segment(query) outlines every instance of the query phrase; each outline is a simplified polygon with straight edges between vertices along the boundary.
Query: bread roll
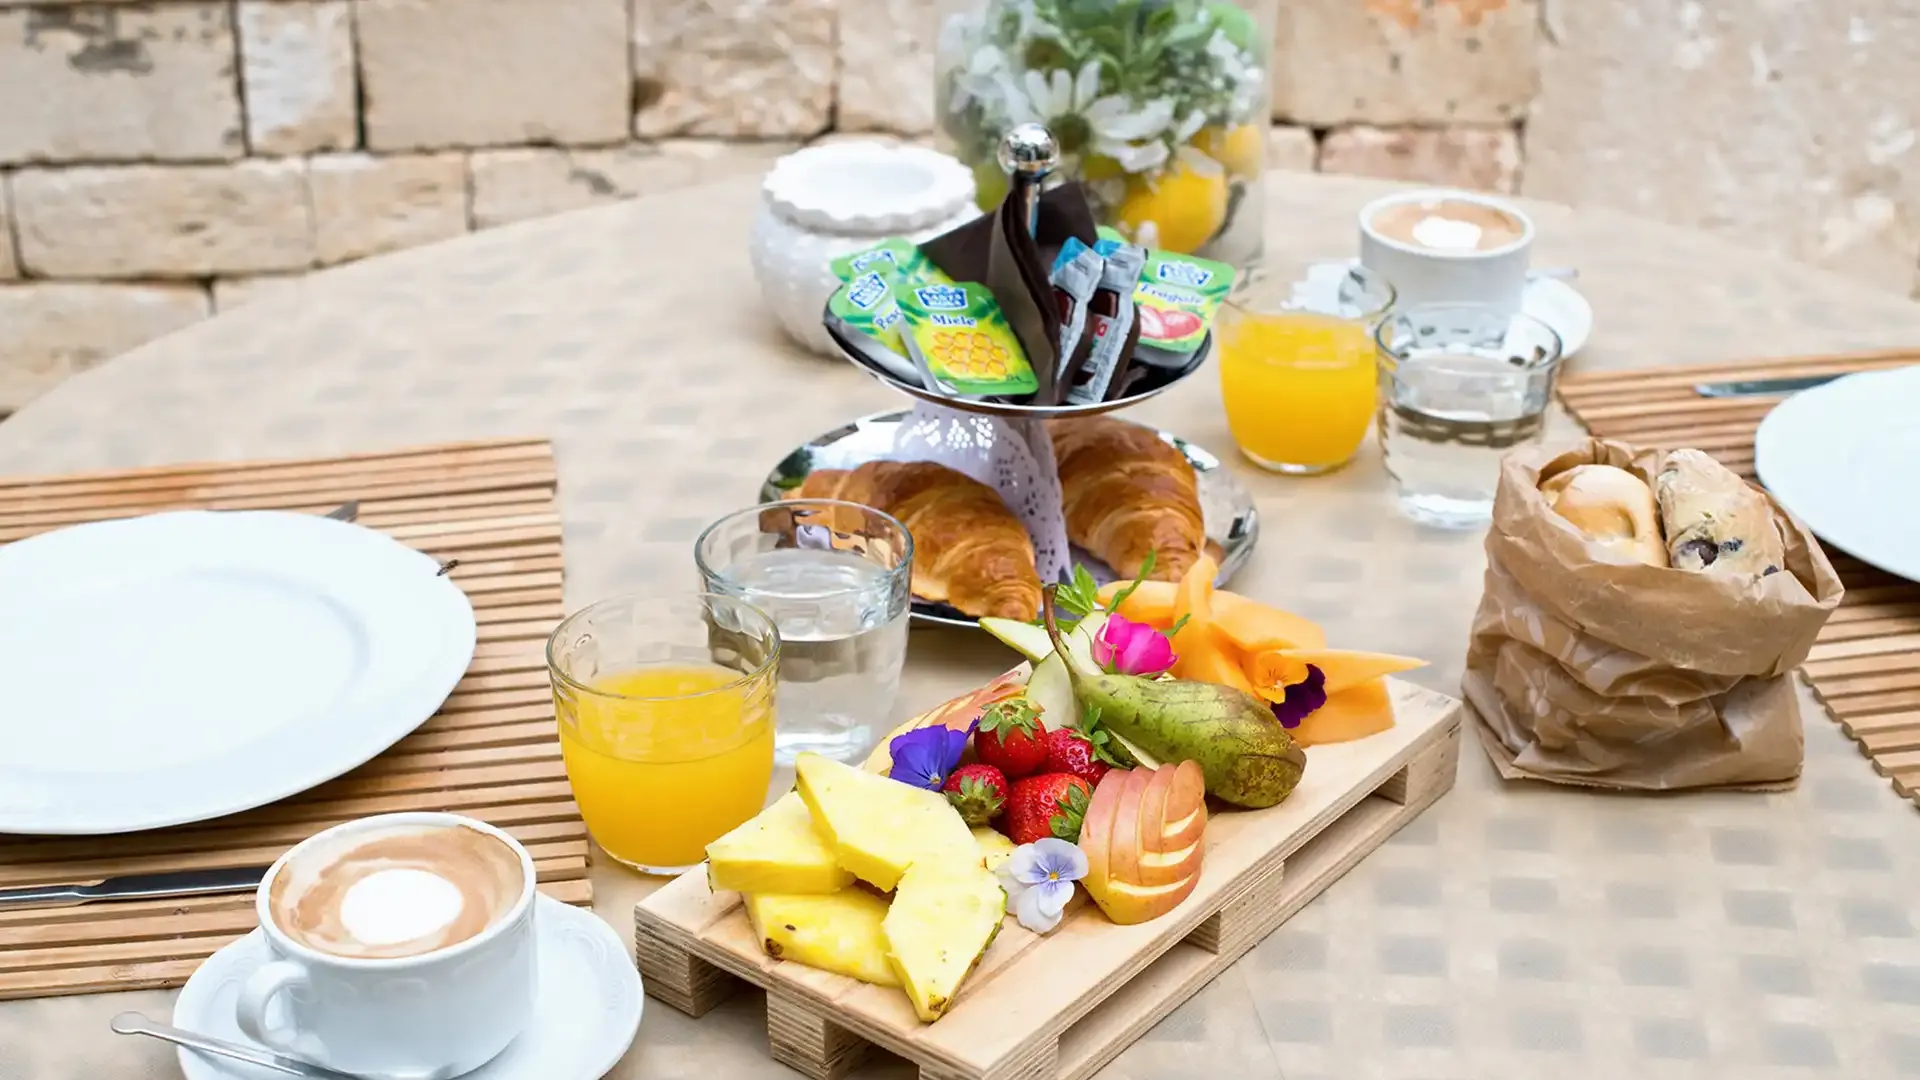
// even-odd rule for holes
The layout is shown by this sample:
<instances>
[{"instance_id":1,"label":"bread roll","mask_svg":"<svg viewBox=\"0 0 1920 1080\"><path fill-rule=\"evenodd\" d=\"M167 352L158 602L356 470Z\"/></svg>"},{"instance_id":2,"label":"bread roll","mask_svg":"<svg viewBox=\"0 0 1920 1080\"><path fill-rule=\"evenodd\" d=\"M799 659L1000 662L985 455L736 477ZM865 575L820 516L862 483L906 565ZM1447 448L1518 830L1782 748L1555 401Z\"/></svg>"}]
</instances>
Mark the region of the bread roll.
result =
<instances>
[{"instance_id":1,"label":"bread roll","mask_svg":"<svg viewBox=\"0 0 1920 1080\"><path fill-rule=\"evenodd\" d=\"M1630 472L1613 466L1586 464L1557 474L1540 484L1549 506L1601 547L1652 566L1668 566L1667 552L1661 537L1654 496L1648 485Z\"/></svg>"},{"instance_id":2,"label":"bread roll","mask_svg":"<svg viewBox=\"0 0 1920 1080\"><path fill-rule=\"evenodd\" d=\"M1718 574L1763 576L1777 571L1784 565L1784 546L1769 503L1765 496L1701 450L1685 449L1672 452L1655 480L1656 495L1673 567Z\"/></svg>"}]
</instances>

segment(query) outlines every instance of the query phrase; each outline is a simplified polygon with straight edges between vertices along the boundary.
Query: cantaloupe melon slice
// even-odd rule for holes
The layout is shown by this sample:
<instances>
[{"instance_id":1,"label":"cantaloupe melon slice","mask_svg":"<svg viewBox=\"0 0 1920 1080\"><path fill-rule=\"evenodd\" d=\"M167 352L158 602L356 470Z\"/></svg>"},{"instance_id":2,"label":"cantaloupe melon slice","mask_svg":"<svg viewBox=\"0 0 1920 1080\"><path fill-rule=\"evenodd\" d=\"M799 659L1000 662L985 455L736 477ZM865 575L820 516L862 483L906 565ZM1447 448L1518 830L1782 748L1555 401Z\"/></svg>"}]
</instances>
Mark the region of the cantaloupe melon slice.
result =
<instances>
[{"instance_id":1,"label":"cantaloupe melon slice","mask_svg":"<svg viewBox=\"0 0 1920 1080\"><path fill-rule=\"evenodd\" d=\"M1290 733L1295 742L1305 747L1357 740L1391 728L1394 723L1394 714L1385 677L1378 677L1329 696L1325 704L1310 714Z\"/></svg>"},{"instance_id":2,"label":"cantaloupe melon slice","mask_svg":"<svg viewBox=\"0 0 1920 1080\"><path fill-rule=\"evenodd\" d=\"M1320 626L1302 617L1225 590L1212 591L1213 630L1244 651L1289 648L1323 648L1327 642ZM1165 630L1176 620L1176 599L1181 583L1148 581L1140 584L1119 607L1118 614L1137 622L1144 622ZM1115 582L1100 589L1101 603L1109 603L1129 583Z\"/></svg>"},{"instance_id":3,"label":"cantaloupe melon slice","mask_svg":"<svg viewBox=\"0 0 1920 1080\"><path fill-rule=\"evenodd\" d=\"M1174 622L1185 621L1171 640L1177 658L1171 673L1179 678L1231 686L1250 694L1254 687L1246 678L1236 657L1229 654L1213 631L1213 600L1216 594L1211 583L1217 567L1209 557L1202 556L1178 583L1174 608Z\"/></svg>"},{"instance_id":4,"label":"cantaloupe melon slice","mask_svg":"<svg viewBox=\"0 0 1920 1080\"><path fill-rule=\"evenodd\" d=\"M1384 676L1426 666L1427 662L1416 658L1382 653L1350 650L1301 648L1277 650L1281 657L1320 668L1325 677L1325 690L1331 696Z\"/></svg>"}]
</instances>

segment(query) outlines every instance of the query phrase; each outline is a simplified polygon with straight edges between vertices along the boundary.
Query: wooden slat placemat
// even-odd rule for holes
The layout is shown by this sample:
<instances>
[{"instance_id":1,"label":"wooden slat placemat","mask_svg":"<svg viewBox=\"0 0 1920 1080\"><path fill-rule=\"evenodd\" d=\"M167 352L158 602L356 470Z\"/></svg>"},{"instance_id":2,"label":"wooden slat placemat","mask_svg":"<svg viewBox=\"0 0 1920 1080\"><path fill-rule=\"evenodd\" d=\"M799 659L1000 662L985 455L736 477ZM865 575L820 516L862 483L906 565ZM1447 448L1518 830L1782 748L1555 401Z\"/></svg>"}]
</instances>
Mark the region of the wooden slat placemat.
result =
<instances>
[{"instance_id":1,"label":"wooden slat placemat","mask_svg":"<svg viewBox=\"0 0 1920 1080\"><path fill-rule=\"evenodd\" d=\"M0 888L87 881L120 874L267 864L299 840L330 825L371 814L407 810L449 810L492 822L516 836L534 855L542 891L568 903L589 903L588 841L560 761L543 652L544 640L562 615L562 562L555 462L544 439L455 444L318 460L178 466L44 478L0 478L0 545L65 525L180 509L269 508L323 513L353 499L360 502L359 520L443 561L459 560L449 574L473 601L479 626L475 660L439 713L386 753L339 779L273 805L216 820L132 835L95 837L0 837ZM207 955L254 927L251 895L0 911L0 999L178 986Z\"/></svg>"},{"instance_id":2,"label":"wooden slat placemat","mask_svg":"<svg viewBox=\"0 0 1920 1080\"><path fill-rule=\"evenodd\" d=\"M1877 570L1839 552L1829 550L1847 593L1825 626L1803 669L1814 689L1842 727L1902 796L1920 803L1920 584ZM1642 446L1666 448L1693 447L1707 451L1730 468L1752 480L1754 434L1760 421L1783 398L1708 399L1694 393L1695 384L1890 369L1920 363L1920 349L1870 353L1589 373L1562 378L1558 392L1569 411L1593 434Z\"/></svg>"}]
</instances>

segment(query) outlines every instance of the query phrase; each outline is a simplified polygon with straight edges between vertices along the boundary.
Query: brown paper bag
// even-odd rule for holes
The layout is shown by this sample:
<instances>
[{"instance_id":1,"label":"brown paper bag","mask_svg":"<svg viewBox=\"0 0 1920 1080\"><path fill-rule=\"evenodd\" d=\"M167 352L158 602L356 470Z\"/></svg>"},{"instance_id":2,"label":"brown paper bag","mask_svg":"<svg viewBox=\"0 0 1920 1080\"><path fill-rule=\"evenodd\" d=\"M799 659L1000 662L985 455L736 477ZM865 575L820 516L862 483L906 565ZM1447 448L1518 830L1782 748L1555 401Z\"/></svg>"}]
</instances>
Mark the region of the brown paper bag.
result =
<instances>
[{"instance_id":1,"label":"brown paper bag","mask_svg":"<svg viewBox=\"0 0 1920 1080\"><path fill-rule=\"evenodd\" d=\"M1812 534L1769 498L1787 550L1784 571L1748 580L1647 565L1608 555L1546 504L1539 482L1582 463L1613 464L1651 482L1664 463L1664 453L1594 438L1576 447L1516 452L1504 458L1488 540L1485 591L1474 621L1463 687L1494 765L1504 776L1610 788L1668 790L1708 787L1779 788L1797 781L1803 758L1802 720L1792 676L1843 593L1840 579Z\"/></svg>"}]
</instances>

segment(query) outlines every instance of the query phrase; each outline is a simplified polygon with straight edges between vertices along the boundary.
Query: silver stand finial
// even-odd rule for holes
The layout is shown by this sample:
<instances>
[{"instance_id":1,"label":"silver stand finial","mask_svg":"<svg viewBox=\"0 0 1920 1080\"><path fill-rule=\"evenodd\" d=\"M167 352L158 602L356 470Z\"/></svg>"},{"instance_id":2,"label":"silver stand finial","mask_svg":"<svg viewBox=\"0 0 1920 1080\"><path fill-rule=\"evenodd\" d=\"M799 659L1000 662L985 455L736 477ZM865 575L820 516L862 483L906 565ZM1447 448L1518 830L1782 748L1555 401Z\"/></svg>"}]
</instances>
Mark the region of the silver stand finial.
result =
<instances>
[{"instance_id":1,"label":"silver stand finial","mask_svg":"<svg viewBox=\"0 0 1920 1080\"><path fill-rule=\"evenodd\" d=\"M1045 179L1059 166L1058 144L1046 127L1035 122L1014 126L1002 139L997 154L1000 166L1010 175L1009 196L1020 209L1030 235L1036 235L1039 201Z\"/></svg>"}]
</instances>

